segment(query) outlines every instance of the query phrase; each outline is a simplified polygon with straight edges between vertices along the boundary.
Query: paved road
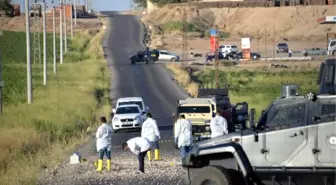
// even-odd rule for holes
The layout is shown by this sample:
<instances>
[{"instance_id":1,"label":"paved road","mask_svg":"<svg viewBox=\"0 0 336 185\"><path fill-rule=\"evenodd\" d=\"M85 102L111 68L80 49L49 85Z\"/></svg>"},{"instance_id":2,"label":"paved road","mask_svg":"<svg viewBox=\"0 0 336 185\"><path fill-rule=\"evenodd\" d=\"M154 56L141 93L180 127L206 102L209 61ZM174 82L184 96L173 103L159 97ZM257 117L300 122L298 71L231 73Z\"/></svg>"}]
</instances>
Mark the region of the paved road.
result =
<instances>
[{"instance_id":1,"label":"paved road","mask_svg":"<svg viewBox=\"0 0 336 185\"><path fill-rule=\"evenodd\" d=\"M144 49L143 39L144 33L144 28L134 15L118 15L112 12L102 12L103 14L112 15L110 18L110 29L105 41L104 46L111 72L111 95L114 104L118 97L135 96L139 96L143 98L150 111L157 120L161 135L161 140L172 140L172 121L171 117L175 107L175 102L186 97L182 90L173 82L168 72L163 68L162 64L144 64L130 65L129 56L141 49ZM113 135L113 146L122 145L120 144L128 139L140 135L139 131L133 132L125 131L121 131Z\"/></svg>"}]
</instances>

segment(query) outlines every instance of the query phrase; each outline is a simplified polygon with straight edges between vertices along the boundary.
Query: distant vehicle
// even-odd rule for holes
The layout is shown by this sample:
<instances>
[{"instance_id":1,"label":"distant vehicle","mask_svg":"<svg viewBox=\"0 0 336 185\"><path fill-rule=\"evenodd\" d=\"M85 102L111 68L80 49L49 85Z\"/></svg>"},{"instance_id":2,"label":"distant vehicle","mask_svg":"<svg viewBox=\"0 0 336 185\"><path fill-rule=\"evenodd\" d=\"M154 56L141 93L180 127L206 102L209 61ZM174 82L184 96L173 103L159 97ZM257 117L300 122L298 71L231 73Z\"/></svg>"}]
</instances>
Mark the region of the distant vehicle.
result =
<instances>
[{"instance_id":1,"label":"distant vehicle","mask_svg":"<svg viewBox=\"0 0 336 185\"><path fill-rule=\"evenodd\" d=\"M327 54L327 50L326 50L322 48L309 48L307 49L306 49L302 51L303 55L307 56L310 55L325 55Z\"/></svg>"},{"instance_id":2,"label":"distant vehicle","mask_svg":"<svg viewBox=\"0 0 336 185\"><path fill-rule=\"evenodd\" d=\"M130 57L131 64L135 64L141 62L145 62L147 64L150 62L154 62L160 60L158 59L159 55L159 51L155 49L151 50L150 51L150 56L148 56L146 55L146 51L139 51L134 55Z\"/></svg>"},{"instance_id":3,"label":"distant vehicle","mask_svg":"<svg viewBox=\"0 0 336 185\"><path fill-rule=\"evenodd\" d=\"M259 53L251 52L250 53L250 58L254 60L257 60L261 58L261 55ZM242 52L239 52L235 54L234 57L235 59L239 59L238 60L243 58L243 56Z\"/></svg>"},{"instance_id":4,"label":"distant vehicle","mask_svg":"<svg viewBox=\"0 0 336 185\"><path fill-rule=\"evenodd\" d=\"M335 56L336 54L336 39L331 39L328 44L328 52L327 50L328 55L332 55Z\"/></svg>"},{"instance_id":5,"label":"distant vehicle","mask_svg":"<svg viewBox=\"0 0 336 185\"><path fill-rule=\"evenodd\" d=\"M208 52L208 56L207 54L206 59L209 61L215 61L216 57L216 55L214 53L210 54ZM220 51L218 54L218 60L221 60L226 59Z\"/></svg>"},{"instance_id":6,"label":"distant vehicle","mask_svg":"<svg viewBox=\"0 0 336 185\"><path fill-rule=\"evenodd\" d=\"M159 50L159 55L158 59L161 60L169 60L173 62L175 61L179 61L180 59L180 57L174 54L169 51L165 50Z\"/></svg>"},{"instance_id":7,"label":"distant vehicle","mask_svg":"<svg viewBox=\"0 0 336 185\"><path fill-rule=\"evenodd\" d=\"M119 106L133 104L139 105L140 108L142 112L146 112L150 109L147 107L146 107L144 102L142 98L140 97L122 97L124 98L120 98L117 100L116 107L117 109ZM113 113L115 113L115 111L117 110L113 109Z\"/></svg>"},{"instance_id":8,"label":"distant vehicle","mask_svg":"<svg viewBox=\"0 0 336 185\"><path fill-rule=\"evenodd\" d=\"M289 49L288 44L286 43L280 43L278 44L276 49L277 53L282 53L280 52L284 53L288 53Z\"/></svg>"},{"instance_id":9,"label":"distant vehicle","mask_svg":"<svg viewBox=\"0 0 336 185\"><path fill-rule=\"evenodd\" d=\"M41 11L42 13L42 8L41 4L32 4L30 12L31 17L37 16L39 17L43 16L42 15Z\"/></svg>"},{"instance_id":10,"label":"distant vehicle","mask_svg":"<svg viewBox=\"0 0 336 185\"><path fill-rule=\"evenodd\" d=\"M144 119L144 114L141 109L139 105L135 104L129 104L125 105L122 105L117 107L115 111L114 116L112 120L112 124L113 132L115 133L121 129L137 129L141 128L143 121L144 123L145 117Z\"/></svg>"},{"instance_id":11,"label":"distant vehicle","mask_svg":"<svg viewBox=\"0 0 336 185\"><path fill-rule=\"evenodd\" d=\"M221 52L225 58L226 54L231 53L237 53L238 51L238 47L235 45L221 45L219 48L219 52Z\"/></svg>"}]
</instances>

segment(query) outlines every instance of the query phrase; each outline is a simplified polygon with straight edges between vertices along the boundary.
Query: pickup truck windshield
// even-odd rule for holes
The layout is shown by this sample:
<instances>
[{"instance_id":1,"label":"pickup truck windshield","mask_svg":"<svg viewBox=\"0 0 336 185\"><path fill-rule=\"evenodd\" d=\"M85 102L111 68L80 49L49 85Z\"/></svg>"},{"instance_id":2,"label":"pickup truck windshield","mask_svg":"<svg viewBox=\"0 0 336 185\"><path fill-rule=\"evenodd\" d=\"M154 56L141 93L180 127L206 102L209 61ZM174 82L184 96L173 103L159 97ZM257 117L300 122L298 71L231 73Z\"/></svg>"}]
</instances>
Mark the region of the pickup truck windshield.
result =
<instances>
[{"instance_id":1,"label":"pickup truck windshield","mask_svg":"<svg viewBox=\"0 0 336 185\"><path fill-rule=\"evenodd\" d=\"M120 101L119 106L124 105L134 104L139 105L142 110L143 110L142 102L140 101L130 101L128 102L121 102Z\"/></svg>"},{"instance_id":2,"label":"pickup truck windshield","mask_svg":"<svg viewBox=\"0 0 336 185\"><path fill-rule=\"evenodd\" d=\"M178 112L181 113L208 113L212 112L210 110L210 106L189 106L191 107L187 106L181 106L178 108Z\"/></svg>"},{"instance_id":3,"label":"pickup truck windshield","mask_svg":"<svg viewBox=\"0 0 336 185\"><path fill-rule=\"evenodd\" d=\"M139 109L138 108L134 106L129 106L131 107L121 107L117 108L116 114L129 114L140 113Z\"/></svg>"}]
</instances>

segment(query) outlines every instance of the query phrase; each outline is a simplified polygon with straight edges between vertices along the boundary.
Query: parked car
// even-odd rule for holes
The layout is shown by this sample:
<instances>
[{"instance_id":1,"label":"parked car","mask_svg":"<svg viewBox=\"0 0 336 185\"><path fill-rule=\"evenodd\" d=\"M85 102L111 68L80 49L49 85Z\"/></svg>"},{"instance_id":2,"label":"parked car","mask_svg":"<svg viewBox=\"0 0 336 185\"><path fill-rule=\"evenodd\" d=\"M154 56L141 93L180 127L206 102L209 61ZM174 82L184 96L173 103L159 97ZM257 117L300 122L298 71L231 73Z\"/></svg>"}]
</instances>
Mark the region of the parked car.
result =
<instances>
[{"instance_id":1,"label":"parked car","mask_svg":"<svg viewBox=\"0 0 336 185\"><path fill-rule=\"evenodd\" d=\"M214 53L210 54L208 53L206 57L208 61L214 61L216 57L216 55ZM225 58L221 52L219 52L218 55L218 60L220 60L225 59Z\"/></svg>"},{"instance_id":2,"label":"parked car","mask_svg":"<svg viewBox=\"0 0 336 185\"><path fill-rule=\"evenodd\" d=\"M309 49L305 49L302 51L303 55L307 56L310 55L325 55L327 54L327 50L322 48L307 48Z\"/></svg>"},{"instance_id":3,"label":"parked car","mask_svg":"<svg viewBox=\"0 0 336 185\"><path fill-rule=\"evenodd\" d=\"M259 53L251 52L250 53L250 58L254 60L257 60L261 58L261 55ZM234 55L234 59L238 59L238 60L243 58L243 56L242 52L239 52Z\"/></svg>"},{"instance_id":4,"label":"parked car","mask_svg":"<svg viewBox=\"0 0 336 185\"><path fill-rule=\"evenodd\" d=\"M238 47L235 45L221 45L219 48L219 52L223 54L224 57L227 53L237 53L238 51Z\"/></svg>"},{"instance_id":5,"label":"parked car","mask_svg":"<svg viewBox=\"0 0 336 185\"><path fill-rule=\"evenodd\" d=\"M112 124L113 132L115 133L122 129L141 129L142 123L144 122L145 118L145 113L143 112L138 104L127 104L125 105L121 105L116 108L114 112L114 116L112 120Z\"/></svg>"},{"instance_id":6,"label":"parked car","mask_svg":"<svg viewBox=\"0 0 336 185\"><path fill-rule=\"evenodd\" d=\"M166 60L175 61L179 61L180 57L166 50L159 50L159 55L158 59L161 60Z\"/></svg>"},{"instance_id":7,"label":"parked car","mask_svg":"<svg viewBox=\"0 0 336 185\"><path fill-rule=\"evenodd\" d=\"M159 55L159 51L155 49L152 50L150 50L150 57L147 57L146 55L146 51L139 51L134 55L130 57L131 64L135 64L139 62L146 62L147 65L150 62L154 62L158 60Z\"/></svg>"},{"instance_id":8,"label":"parked car","mask_svg":"<svg viewBox=\"0 0 336 185\"><path fill-rule=\"evenodd\" d=\"M328 43L328 55L334 55L332 56L336 55L336 39L330 39L330 41Z\"/></svg>"},{"instance_id":9,"label":"parked car","mask_svg":"<svg viewBox=\"0 0 336 185\"><path fill-rule=\"evenodd\" d=\"M289 49L288 44L286 43L280 43L278 44L276 49L277 53L283 52L284 53L288 53Z\"/></svg>"}]
</instances>

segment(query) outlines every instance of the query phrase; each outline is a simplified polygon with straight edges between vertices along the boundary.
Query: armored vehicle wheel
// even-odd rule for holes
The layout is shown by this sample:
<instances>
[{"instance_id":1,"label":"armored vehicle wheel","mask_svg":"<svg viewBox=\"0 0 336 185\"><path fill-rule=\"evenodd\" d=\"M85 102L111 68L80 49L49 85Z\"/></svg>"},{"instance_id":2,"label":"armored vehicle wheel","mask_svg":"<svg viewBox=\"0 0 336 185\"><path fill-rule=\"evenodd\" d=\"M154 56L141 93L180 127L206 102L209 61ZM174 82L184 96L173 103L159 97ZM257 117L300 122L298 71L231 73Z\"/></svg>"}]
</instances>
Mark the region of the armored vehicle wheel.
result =
<instances>
[{"instance_id":1,"label":"armored vehicle wheel","mask_svg":"<svg viewBox=\"0 0 336 185\"><path fill-rule=\"evenodd\" d=\"M146 60L146 64L149 64L149 62L150 61Z\"/></svg>"},{"instance_id":2,"label":"armored vehicle wheel","mask_svg":"<svg viewBox=\"0 0 336 185\"><path fill-rule=\"evenodd\" d=\"M191 180L191 185L245 185L246 183L244 178L241 172L235 170L229 169L225 169L224 167L218 166L207 166L200 170Z\"/></svg>"}]
</instances>

